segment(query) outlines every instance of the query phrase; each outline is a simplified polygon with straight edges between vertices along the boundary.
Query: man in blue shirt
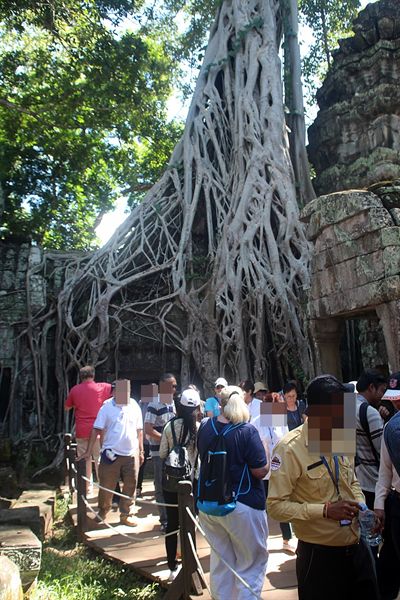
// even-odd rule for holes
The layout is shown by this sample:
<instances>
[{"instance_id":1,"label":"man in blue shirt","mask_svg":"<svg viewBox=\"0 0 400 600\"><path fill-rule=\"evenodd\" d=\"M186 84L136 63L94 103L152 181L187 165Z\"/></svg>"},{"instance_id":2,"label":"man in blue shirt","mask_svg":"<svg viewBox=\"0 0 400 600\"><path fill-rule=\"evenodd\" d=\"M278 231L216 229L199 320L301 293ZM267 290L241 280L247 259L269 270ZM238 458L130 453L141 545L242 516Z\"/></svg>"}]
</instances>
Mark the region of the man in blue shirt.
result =
<instances>
[{"instance_id":1,"label":"man in blue shirt","mask_svg":"<svg viewBox=\"0 0 400 600\"><path fill-rule=\"evenodd\" d=\"M215 395L206 399L204 410L206 417L215 417L219 416L220 412L220 396L221 392L224 388L228 386L227 380L221 377L215 381L214 387Z\"/></svg>"}]
</instances>

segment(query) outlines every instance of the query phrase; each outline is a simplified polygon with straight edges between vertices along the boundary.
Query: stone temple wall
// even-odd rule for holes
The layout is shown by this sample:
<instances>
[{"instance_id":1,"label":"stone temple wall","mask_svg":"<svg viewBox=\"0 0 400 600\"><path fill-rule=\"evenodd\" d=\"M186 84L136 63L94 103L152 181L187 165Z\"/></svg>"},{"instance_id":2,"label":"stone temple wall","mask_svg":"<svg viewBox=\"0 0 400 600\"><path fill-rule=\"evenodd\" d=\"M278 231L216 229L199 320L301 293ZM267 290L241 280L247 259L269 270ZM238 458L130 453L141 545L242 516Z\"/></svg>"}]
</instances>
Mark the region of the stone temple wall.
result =
<instances>
[{"instance_id":1,"label":"stone temple wall","mask_svg":"<svg viewBox=\"0 0 400 600\"><path fill-rule=\"evenodd\" d=\"M309 145L308 150L310 160L317 174L314 183L317 196L343 190L365 188L376 182L400 178L400 5L398 0L382 0L366 7L354 22L353 36L340 41L340 48L334 54L333 64L321 88L316 95L320 110L315 121L308 131Z\"/></svg>"},{"instance_id":2,"label":"stone temple wall","mask_svg":"<svg viewBox=\"0 0 400 600\"><path fill-rule=\"evenodd\" d=\"M49 414L55 413L54 406L57 396L57 386L55 374L55 347L56 307L57 297L64 283L67 272L66 261L71 259L71 254L54 251L45 252L29 243L18 244L10 243L0 243L0 434L7 435L15 439L27 432L35 430L38 420L35 386L39 377L41 386L46 381L44 408ZM28 334L31 317L35 317L37 324L43 334L43 349L32 345ZM38 378L36 377L34 360L42 349L46 360L38 360L37 367ZM1 427L4 422L8 422L5 431ZM79 257L81 253L74 253L72 257Z\"/></svg>"},{"instance_id":3,"label":"stone temple wall","mask_svg":"<svg viewBox=\"0 0 400 600\"><path fill-rule=\"evenodd\" d=\"M64 357L57 355L56 341L58 296L69 274L86 255L80 252L66 253L55 251L45 251L29 244L0 243L0 443L2 436L8 436L14 440L38 428L38 405L35 386L38 382L41 389L41 403L42 421L45 425L45 433L59 432L64 392L60 393L56 373L56 364L64 364ZM112 352L96 370L96 380L112 382L116 377L131 379L134 397L139 397L141 384L157 382L163 371L181 372L181 353L174 348L163 346L161 331L159 342L155 338L139 342L134 336L129 314L123 316L123 328L116 353ZM40 329L40 347L30 341L28 336L30 315L34 316L35 327ZM81 365L71 365L66 377L70 387L78 382L78 369ZM111 324L110 340L113 336L113 324ZM33 329L33 339L39 331Z\"/></svg>"},{"instance_id":4,"label":"stone temple wall","mask_svg":"<svg viewBox=\"0 0 400 600\"><path fill-rule=\"evenodd\" d=\"M341 378L341 361L339 350L346 320L363 318L367 321L361 329L361 342L370 346L363 351L363 367L388 366L392 371L400 369L400 226L397 215L400 205L400 197L395 185L377 186L374 193L367 191L345 191L318 197L307 205L302 212L302 219L306 223L308 239L314 244L311 265L311 288L309 292L309 311L310 323L317 349L317 371L332 372ZM382 332L384 337L385 348L382 347Z\"/></svg>"}]
</instances>

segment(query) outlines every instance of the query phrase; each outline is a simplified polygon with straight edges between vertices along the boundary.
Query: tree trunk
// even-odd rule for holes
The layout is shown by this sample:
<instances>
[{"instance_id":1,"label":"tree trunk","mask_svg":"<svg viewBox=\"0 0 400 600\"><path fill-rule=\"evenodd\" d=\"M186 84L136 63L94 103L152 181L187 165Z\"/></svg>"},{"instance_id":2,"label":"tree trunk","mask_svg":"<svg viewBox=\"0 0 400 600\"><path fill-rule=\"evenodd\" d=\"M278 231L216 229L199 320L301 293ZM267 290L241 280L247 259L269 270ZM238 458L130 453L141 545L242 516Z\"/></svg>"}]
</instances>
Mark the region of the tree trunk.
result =
<instances>
[{"instance_id":1,"label":"tree trunk","mask_svg":"<svg viewBox=\"0 0 400 600\"><path fill-rule=\"evenodd\" d=\"M298 201L300 208L315 197L315 193L311 182L309 164L305 143L305 124L303 94L301 72L301 59L298 38L298 9L297 0L282 0L282 4L285 40L284 47L285 103L289 112L286 119L289 129L289 143L296 184Z\"/></svg>"},{"instance_id":2,"label":"tree trunk","mask_svg":"<svg viewBox=\"0 0 400 600\"><path fill-rule=\"evenodd\" d=\"M234 382L240 377L265 376L270 351L282 356L291 348L304 371L309 374L311 366L298 294L308 281L309 247L299 220L294 181L287 140L282 97L281 67L278 56L279 4L277 0L227 0L221 4L212 30L188 116L184 135L174 152L166 172L105 246L101 249L67 282L59 304L60 328L62 335L62 370L65 377L70 369L89 360L104 361L118 342L118 335L127 325L135 340L150 339L179 349L183 356L184 378L191 377L188 365L192 364L209 388L216 376L225 375ZM272 347L262 347L268 325L272 336Z\"/></svg>"}]
</instances>

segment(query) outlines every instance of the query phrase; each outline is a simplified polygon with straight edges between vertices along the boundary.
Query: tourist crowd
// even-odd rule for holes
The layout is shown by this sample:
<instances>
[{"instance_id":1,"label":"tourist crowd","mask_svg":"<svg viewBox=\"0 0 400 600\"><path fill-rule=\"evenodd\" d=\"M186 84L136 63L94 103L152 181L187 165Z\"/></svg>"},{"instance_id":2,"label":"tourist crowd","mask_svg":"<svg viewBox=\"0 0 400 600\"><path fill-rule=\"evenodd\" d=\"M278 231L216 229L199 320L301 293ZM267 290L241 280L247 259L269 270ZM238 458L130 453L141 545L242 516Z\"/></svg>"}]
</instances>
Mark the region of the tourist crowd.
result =
<instances>
[{"instance_id":1,"label":"tourist crowd","mask_svg":"<svg viewBox=\"0 0 400 600\"><path fill-rule=\"evenodd\" d=\"M117 380L114 385L94 382L94 368L85 366L81 371L81 383L72 388L66 402L66 409L74 408L79 456L86 461L88 479L92 478L92 460L100 483L97 520L104 521L113 504L113 491L121 482L123 494L129 497L119 499L120 523L132 527L138 523L133 511L135 494L141 496L145 461L151 458L161 531L166 533L165 542L170 582L177 577L180 569L176 532L179 528L179 513L176 507L179 480L192 481L199 522L211 546L210 577L212 597L216 600L244 600L261 596L267 567L268 515L280 523L283 551L297 555L296 566L299 600L342 599L355 600L389 600L397 598L400 588L400 373L393 373L388 380L377 370L369 369L362 372L357 381L344 384L331 375L320 375L310 382L303 395L297 381L288 381L279 392L271 392L263 382L242 381L232 386L222 376L215 379L214 394L202 402L196 385L190 385L179 394L175 375L163 374L158 384L143 385L139 402L131 398L129 380ZM240 576L235 578L227 564Z\"/></svg>"}]
</instances>

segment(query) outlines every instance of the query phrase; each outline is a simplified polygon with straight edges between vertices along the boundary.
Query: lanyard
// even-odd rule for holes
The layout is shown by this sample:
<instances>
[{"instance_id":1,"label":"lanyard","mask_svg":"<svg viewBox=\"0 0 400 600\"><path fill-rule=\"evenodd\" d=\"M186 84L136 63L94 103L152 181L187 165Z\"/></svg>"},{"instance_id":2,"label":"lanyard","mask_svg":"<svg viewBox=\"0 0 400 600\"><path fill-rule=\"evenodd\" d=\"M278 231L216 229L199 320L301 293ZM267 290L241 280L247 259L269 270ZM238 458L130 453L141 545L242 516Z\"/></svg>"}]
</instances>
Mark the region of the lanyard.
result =
<instances>
[{"instance_id":1,"label":"lanyard","mask_svg":"<svg viewBox=\"0 0 400 600\"><path fill-rule=\"evenodd\" d=\"M334 475L330 466L326 458L323 456L320 457L323 463L326 468L336 490L339 502L342 499L341 496L339 488L339 461L338 456L334 455L333 457L335 466L335 475Z\"/></svg>"}]
</instances>

